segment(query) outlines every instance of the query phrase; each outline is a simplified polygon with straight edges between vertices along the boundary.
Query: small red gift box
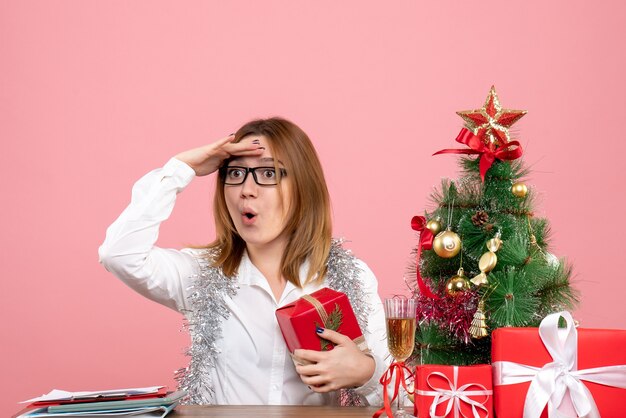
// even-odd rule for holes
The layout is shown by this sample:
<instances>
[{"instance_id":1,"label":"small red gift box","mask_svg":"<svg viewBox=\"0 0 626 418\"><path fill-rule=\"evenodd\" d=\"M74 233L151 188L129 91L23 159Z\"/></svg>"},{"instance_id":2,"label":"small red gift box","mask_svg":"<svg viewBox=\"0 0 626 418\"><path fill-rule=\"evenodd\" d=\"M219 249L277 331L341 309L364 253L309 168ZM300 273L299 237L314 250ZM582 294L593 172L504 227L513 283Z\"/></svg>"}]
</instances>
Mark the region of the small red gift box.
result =
<instances>
[{"instance_id":1,"label":"small red gift box","mask_svg":"<svg viewBox=\"0 0 626 418\"><path fill-rule=\"evenodd\" d=\"M316 327L331 329L349 337L357 344L362 351L367 351L367 345L349 301L345 294L328 288L323 288L309 295L305 295L293 303L287 305L276 310L276 315L278 323L288 348L291 353L296 349L307 349L321 351L333 349L333 343L320 337L316 332Z\"/></svg>"},{"instance_id":2,"label":"small red gift box","mask_svg":"<svg viewBox=\"0 0 626 418\"><path fill-rule=\"evenodd\" d=\"M421 418L427 418L432 416L443 417L475 417L474 410L480 418L492 417L492 370L490 365L460 366L434 365L423 365L417 366L414 384L415 390L414 416Z\"/></svg>"},{"instance_id":3,"label":"small red gift box","mask_svg":"<svg viewBox=\"0 0 626 418\"><path fill-rule=\"evenodd\" d=\"M555 394L563 389L565 393L559 407L559 396L553 399L552 406L568 416L578 416L574 404L583 412L595 404L602 417L618 417L624 414L623 400L626 396L626 353L626 330L575 329L570 313L564 312L547 316L539 328L499 328L492 332L492 361L494 375L495 410L498 418L522 417L528 393L528 410L535 411L529 416L548 417L546 403L552 394L548 388L552 386ZM566 319L567 328L557 328L560 316ZM539 371L543 374L535 380L531 389L531 381ZM575 387L574 393L567 388L566 382ZM589 380L602 380L605 384L595 383ZM542 381L547 383L543 387L538 383Z\"/></svg>"}]
</instances>

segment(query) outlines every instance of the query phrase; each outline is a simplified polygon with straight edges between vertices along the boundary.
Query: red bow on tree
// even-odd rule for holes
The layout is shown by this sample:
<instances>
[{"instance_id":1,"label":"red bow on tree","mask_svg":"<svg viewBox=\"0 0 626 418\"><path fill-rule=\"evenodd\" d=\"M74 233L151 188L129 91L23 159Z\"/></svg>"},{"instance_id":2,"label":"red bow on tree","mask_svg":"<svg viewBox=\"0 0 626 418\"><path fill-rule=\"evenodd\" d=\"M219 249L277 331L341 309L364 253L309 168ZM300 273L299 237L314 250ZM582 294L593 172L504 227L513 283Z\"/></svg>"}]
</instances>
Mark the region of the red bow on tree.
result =
<instances>
[{"instance_id":1,"label":"red bow on tree","mask_svg":"<svg viewBox=\"0 0 626 418\"><path fill-rule=\"evenodd\" d=\"M480 154L480 160L479 165L481 178L483 182L487 171L496 159L503 160L513 160L522 156L522 149L521 144L517 141L510 141L499 146L494 143L485 144L482 138L476 135L466 128L463 128L455 140L458 142L467 145L471 149L444 149L433 154L433 155L446 154Z\"/></svg>"},{"instance_id":2,"label":"red bow on tree","mask_svg":"<svg viewBox=\"0 0 626 418\"><path fill-rule=\"evenodd\" d=\"M417 283L421 294L430 298L439 299L439 296L433 293L423 280L420 273L420 266L419 266L422 249L428 250L432 249L433 240L434 238L433 234L426 226L426 219L422 216L413 216L411 223L412 229L419 232L420 234L416 259L416 271Z\"/></svg>"}]
</instances>

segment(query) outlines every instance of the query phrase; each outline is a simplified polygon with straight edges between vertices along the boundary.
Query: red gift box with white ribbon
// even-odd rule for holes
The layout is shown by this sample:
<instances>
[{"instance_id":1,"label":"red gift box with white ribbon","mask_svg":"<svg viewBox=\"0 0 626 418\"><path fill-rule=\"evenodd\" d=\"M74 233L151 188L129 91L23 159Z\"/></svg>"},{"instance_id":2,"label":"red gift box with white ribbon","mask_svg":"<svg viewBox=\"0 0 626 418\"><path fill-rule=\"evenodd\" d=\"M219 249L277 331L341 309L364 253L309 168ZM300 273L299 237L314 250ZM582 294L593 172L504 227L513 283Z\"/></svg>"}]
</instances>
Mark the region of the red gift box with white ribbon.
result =
<instances>
[{"instance_id":1,"label":"red gift box with white ribbon","mask_svg":"<svg viewBox=\"0 0 626 418\"><path fill-rule=\"evenodd\" d=\"M539 328L499 328L492 332L492 363L494 374L495 411L498 418L581 417L617 417L624 416L626 393L626 330L577 329L569 312L561 312L546 316ZM566 327L560 329L558 325L561 317L565 319Z\"/></svg>"},{"instance_id":2,"label":"red gift box with white ribbon","mask_svg":"<svg viewBox=\"0 0 626 418\"><path fill-rule=\"evenodd\" d=\"M454 418L467 417L484 418L493 417L492 408L492 370L490 365L460 366L434 365L417 366L414 384L415 390L414 398L415 402L415 408L414 415L420 418L428 418L432 417L443 418Z\"/></svg>"}]
</instances>

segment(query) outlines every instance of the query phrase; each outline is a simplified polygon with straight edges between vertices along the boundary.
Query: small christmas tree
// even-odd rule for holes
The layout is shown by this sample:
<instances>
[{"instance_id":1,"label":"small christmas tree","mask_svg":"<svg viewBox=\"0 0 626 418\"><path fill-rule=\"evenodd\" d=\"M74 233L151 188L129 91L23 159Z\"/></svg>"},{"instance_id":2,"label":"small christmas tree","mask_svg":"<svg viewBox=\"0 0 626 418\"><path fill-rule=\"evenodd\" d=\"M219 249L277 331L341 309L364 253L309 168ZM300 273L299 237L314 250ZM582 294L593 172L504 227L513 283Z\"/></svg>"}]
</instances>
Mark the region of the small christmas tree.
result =
<instances>
[{"instance_id":1,"label":"small christmas tree","mask_svg":"<svg viewBox=\"0 0 626 418\"><path fill-rule=\"evenodd\" d=\"M549 227L547 220L533 216L533 192L522 181L528 173L519 157L523 154L521 145L509 137L509 128L527 112L501 108L496 92L493 86L482 109L457 112L465 121L465 126L456 140L468 148L442 150L435 154L460 154L461 178L455 181L445 179L431 197L435 210L413 218L412 226L420 235L416 251L416 263L409 268L410 285L418 302L416 344L413 359L416 363L467 365L490 362L490 331L499 327L512 326L516 327L537 326L543 317L550 313L571 308L577 303L577 295L570 285L571 267L551 254L548 247Z\"/></svg>"}]
</instances>

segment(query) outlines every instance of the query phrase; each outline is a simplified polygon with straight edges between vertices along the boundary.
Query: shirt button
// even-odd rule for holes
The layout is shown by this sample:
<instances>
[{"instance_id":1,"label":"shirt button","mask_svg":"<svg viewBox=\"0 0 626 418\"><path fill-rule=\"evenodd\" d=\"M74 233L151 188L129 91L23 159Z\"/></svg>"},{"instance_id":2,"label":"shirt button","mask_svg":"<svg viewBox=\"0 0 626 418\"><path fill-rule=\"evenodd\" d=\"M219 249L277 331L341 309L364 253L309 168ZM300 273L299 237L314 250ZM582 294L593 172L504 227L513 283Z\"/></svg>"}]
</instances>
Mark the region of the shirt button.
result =
<instances>
[{"instance_id":1,"label":"shirt button","mask_svg":"<svg viewBox=\"0 0 626 418\"><path fill-rule=\"evenodd\" d=\"M274 384L273 386L272 384L272 390L277 391L279 389L278 385Z\"/></svg>"}]
</instances>

